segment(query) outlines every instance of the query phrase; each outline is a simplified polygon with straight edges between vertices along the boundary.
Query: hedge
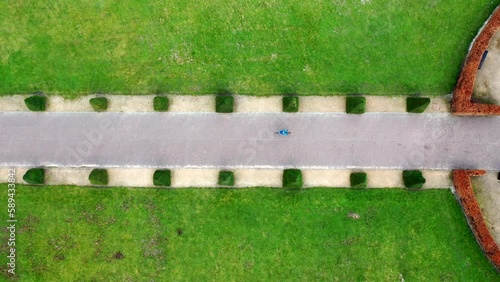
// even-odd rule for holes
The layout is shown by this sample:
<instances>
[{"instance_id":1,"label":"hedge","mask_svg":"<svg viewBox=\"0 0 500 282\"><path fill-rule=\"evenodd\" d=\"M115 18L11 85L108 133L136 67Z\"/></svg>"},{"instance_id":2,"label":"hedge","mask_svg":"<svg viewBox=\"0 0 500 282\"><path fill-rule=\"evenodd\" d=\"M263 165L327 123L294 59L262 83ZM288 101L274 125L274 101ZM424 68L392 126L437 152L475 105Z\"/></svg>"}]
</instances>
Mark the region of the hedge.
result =
<instances>
[{"instance_id":1,"label":"hedge","mask_svg":"<svg viewBox=\"0 0 500 282\"><path fill-rule=\"evenodd\" d=\"M91 183L91 184L100 186L107 185L108 185L108 173L106 169L93 169L89 176L89 180Z\"/></svg>"},{"instance_id":2,"label":"hedge","mask_svg":"<svg viewBox=\"0 0 500 282\"><path fill-rule=\"evenodd\" d=\"M171 171L167 169L163 170L157 170L154 172L153 179L153 184L156 186L170 186L171 184Z\"/></svg>"},{"instance_id":3,"label":"hedge","mask_svg":"<svg viewBox=\"0 0 500 282\"><path fill-rule=\"evenodd\" d=\"M169 106L169 102L168 97L164 96L156 96L155 98L154 96L153 106L155 111L162 112L164 112L168 111Z\"/></svg>"},{"instance_id":4,"label":"hedge","mask_svg":"<svg viewBox=\"0 0 500 282\"><path fill-rule=\"evenodd\" d=\"M301 189L303 185L301 170L297 169L285 169L283 175L283 187L289 189Z\"/></svg>"},{"instance_id":5,"label":"hedge","mask_svg":"<svg viewBox=\"0 0 500 282\"><path fill-rule=\"evenodd\" d=\"M406 188L415 189L421 189L426 182L426 180L423 176L421 171L417 170L404 170L403 173L403 178L404 184Z\"/></svg>"},{"instance_id":6,"label":"hedge","mask_svg":"<svg viewBox=\"0 0 500 282\"><path fill-rule=\"evenodd\" d=\"M234 173L231 171L220 171L219 174L218 181L218 185L225 186L234 186L235 181L234 177Z\"/></svg>"},{"instance_id":7,"label":"hedge","mask_svg":"<svg viewBox=\"0 0 500 282\"><path fill-rule=\"evenodd\" d=\"M282 108L283 112L288 112L290 113L299 111L299 98L296 96L286 96L282 98Z\"/></svg>"},{"instance_id":8,"label":"hedge","mask_svg":"<svg viewBox=\"0 0 500 282\"><path fill-rule=\"evenodd\" d=\"M349 96L347 97L346 98L346 113L351 114L363 114L365 113L366 99L365 97L357 96Z\"/></svg>"},{"instance_id":9,"label":"hedge","mask_svg":"<svg viewBox=\"0 0 500 282\"><path fill-rule=\"evenodd\" d=\"M105 97L93 97L95 98L91 98L89 101L94 110L99 112L106 111L108 107L108 99Z\"/></svg>"},{"instance_id":10,"label":"hedge","mask_svg":"<svg viewBox=\"0 0 500 282\"><path fill-rule=\"evenodd\" d=\"M426 97L407 97L406 102L406 111L410 113L423 113L430 103L430 98Z\"/></svg>"},{"instance_id":11,"label":"hedge","mask_svg":"<svg viewBox=\"0 0 500 282\"><path fill-rule=\"evenodd\" d=\"M351 189L352 188L366 188L367 186L367 177L366 173L362 172L354 172L356 173L351 173L350 178Z\"/></svg>"},{"instance_id":12,"label":"hedge","mask_svg":"<svg viewBox=\"0 0 500 282\"><path fill-rule=\"evenodd\" d=\"M23 180L29 184L44 184L45 182L45 170L42 168L31 168L33 169L29 169L25 174L24 173Z\"/></svg>"},{"instance_id":13,"label":"hedge","mask_svg":"<svg viewBox=\"0 0 500 282\"><path fill-rule=\"evenodd\" d=\"M225 95L220 95L216 96L216 112L219 113L232 113L233 111L234 102L234 98L233 96Z\"/></svg>"},{"instance_id":14,"label":"hedge","mask_svg":"<svg viewBox=\"0 0 500 282\"><path fill-rule=\"evenodd\" d=\"M45 96L35 95L24 99L24 101L29 110L34 111L45 111L46 109L46 105L47 99Z\"/></svg>"}]
</instances>

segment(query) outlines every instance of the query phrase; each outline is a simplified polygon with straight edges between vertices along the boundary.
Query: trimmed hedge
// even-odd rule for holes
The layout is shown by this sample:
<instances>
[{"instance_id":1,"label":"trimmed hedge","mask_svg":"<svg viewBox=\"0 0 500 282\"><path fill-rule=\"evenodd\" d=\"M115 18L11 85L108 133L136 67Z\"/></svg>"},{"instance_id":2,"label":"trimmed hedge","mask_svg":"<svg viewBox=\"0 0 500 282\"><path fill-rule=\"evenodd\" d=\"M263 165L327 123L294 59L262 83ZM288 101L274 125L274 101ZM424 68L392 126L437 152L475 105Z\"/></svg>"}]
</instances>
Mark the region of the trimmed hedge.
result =
<instances>
[{"instance_id":1,"label":"trimmed hedge","mask_svg":"<svg viewBox=\"0 0 500 282\"><path fill-rule=\"evenodd\" d=\"M285 169L283 175L283 187L289 189L301 189L303 185L301 170L297 169Z\"/></svg>"},{"instance_id":2,"label":"trimmed hedge","mask_svg":"<svg viewBox=\"0 0 500 282\"><path fill-rule=\"evenodd\" d=\"M46 109L46 105L47 99L45 96L35 95L24 99L24 101L27 107L30 111L45 111Z\"/></svg>"},{"instance_id":3,"label":"trimmed hedge","mask_svg":"<svg viewBox=\"0 0 500 282\"><path fill-rule=\"evenodd\" d=\"M421 189L426 182L426 180L423 176L421 171L417 170L404 170L403 173L403 178L404 184L406 188L415 189Z\"/></svg>"},{"instance_id":4,"label":"trimmed hedge","mask_svg":"<svg viewBox=\"0 0 500 282\"><path fill-rule=\"evenodd\" d=\"M407 112L412 113L423 113L430 103L430 98L426 97L407 97L406 102L406 108Z\"/></svg>"},{"instance_id":5,"label":"trimmed hedge","mask_svg":"<svg viewBox=\"0 0 500 282\"><path fill-rule=\"evenodd\" d=\"M234 186L235 181L234 177L234 173L231 171L221 171L219 172L218 181L218 185L225 186Z\"/></svg>"},{"instance_id":6,"label":"trimmed hedge","mask_svg":"<svg viewBox=\"0 0 500 282\"><path fill-rule=\"evenodd\" d=\"M298 112L299 110L299 98L296 96L286 96L282 98L282 108L283 112L290 112L288 113Z\"/></svg>"},{"instance_id":7,"label":"trimmed hedge","mask_svg":"<svg viewBox=\"0 0 500 282\"><path fill-rule=\"evenodd\" d=\"M156 96L155 98L154 96L153 104L154 110L160 112L164 112L168 111L169 106L169 102L168 97L164 96Z\"/></svg>"},{"instance_id":8,"label":"trimmed hedge","mask_svg":"<svg viewBox=\"0 0 500 282\"><path fill-rule=\"evenodd\" d=\"M45 182L45 169L41 168L34 168L30 169L24 174L23 179L25 181L29 184L44 184Z\"/></svg>"},{"instance_id":9,"label":"trimmed hedge","mask_svg":"<svg viewBox=\"0 0 500 282\"><path fill-rule=\"evenodd\" d=\"M365 113L366 99L365 97L357 96L349 96L347 97L346 98L346 113L351 114L363 114Z\"/></svg>"},{"instance_id":10,"label":"trimmed hedge","mask_svg":"<svg viewBox=\"0 0 500 282\"><path fill-rule=\"evenodd\" d=\"M367 177L366 173L362 172L354 172L356 173L351 173L350 178L350 182L351 188L366 188L367 186Z\"/></svg>"},{"instance_id":11,"label":"trimmed hedge","mask_svg":"<svg viewBox=\"0 0 500 282\"><path fill-rule=\"evenodd\" d=\"M220 95L216 96L216 112L219 113L232 113L233 111L234 102L234 98L233 96L225 95Z\"/></svg>"},{"instance_id":12,"label":"trimmed hedge","mask_svg":"<svg viewBox=\"0 0 500 282\"><path fill-rule=\"evenodd\" d=\"M167 169L163 170L157 170L154 172L153 179L153 184L156 186L170 186L171 184L171 171Z\"/></svg>"},{"instance_id":13,"label":"trimmed hedge","mask_svg":"<svg viewBox=\"0 0 500 282\"><path fill-rule=\"evenodd\" d=\"M102 111L106 111L108 107L108 99L105 97L94 97L89 100L89 102L95 111L102 112Z\"/></svg>"},{"instance_id":14,"label":"trimmed hedge","mask_svg":"<svg viewBox=\"0 0 500 282\"><path fill-rule=\"evenodd\" d=\"M106 169L93 169L89 176L89 182L90 180L91 184L101 186L108 185L109 178L108 177L108 173Z\"/></svg>"}]
</instances>

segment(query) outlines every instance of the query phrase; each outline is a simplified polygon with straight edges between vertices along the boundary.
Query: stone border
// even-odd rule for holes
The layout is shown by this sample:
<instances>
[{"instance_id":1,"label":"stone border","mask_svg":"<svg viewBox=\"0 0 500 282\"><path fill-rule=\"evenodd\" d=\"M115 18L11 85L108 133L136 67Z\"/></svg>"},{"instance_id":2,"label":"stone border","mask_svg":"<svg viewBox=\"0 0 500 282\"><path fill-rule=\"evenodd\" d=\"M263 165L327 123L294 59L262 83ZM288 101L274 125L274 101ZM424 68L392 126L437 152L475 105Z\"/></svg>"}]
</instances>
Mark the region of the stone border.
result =
<instances>
[{"instance_id":1,"label":"stone border","mask_svg":"<svg viewBox=\"0 0 500 282\"><path fill-rule=\"evenodd\" d=\"M483 54L488 47L490 40L500 27L500 9L497 7L474 40L464 63L456 86L454 90L451 106L452 113L456 115L478 116L493 115L500 115L500 105L495 105L471 102L474 88L474 84L478 68Z\"/></svg>"},{"instance_id":2,"label":"stone border","mask_svg":"<svg viewBox=\"0 0 500 282\"><path fill-rule=\"evenodd\" d=\"M217 185L219 169L172 169L172 182L170 188L185 188L194 187L217 188L234 188L265 187L282 188L283 169L233 169L235 177L235 186L229 187ZM356 170L302 169L304 189L316 187L335 188L350 188L350 172L365 172L367 176L367 188L400 188L405 189L402 179L402 170ZM153 174L156 169L148 168L107 168L109 177L109 187L153 187ZM89 175L93 168L86 167L70 168L45 167L45 176L47 185L63 185L92 186L88 179ZM427 181L422 189L434 189L441 188L448 189L453 186L450 171L440 171L422 170L424 177ZM26 184L22 177L29 167L16 167L16 183ZM0 167L0 183L7 183L8 168Z\"/></svg>"},{"instance_id":3,"label":"stone border","mask_svg":"<svg viewBox=\"0 0 500 282\"><path fill-rule=\"evenodd\" d=\"M107 112L155 112L153 108L153 100L155 96L165 96L169 98L169 112L215 112L215 95L199 95L195 96L185 95L124 95L97 94L84 96L71 100L55 95L48 95L46 112L94 112L88 100L93 97L106 97L109 103ZM234 95L234 112L282 112L282 96L258 96ZM299 96L299 112L327 112L346 113L346 96ZM411 96L381 96L365 95L366 101L366 112L379 112L406 113L406 98ZM23 100L31 95L0 96L0 112L23 111L29 111ZM431 98L431 102L424 113L450 113L449 96L439 96Z\"/></svg>"},{"instance_id":4,"label":"stone border","mask_svg":"<svg viewBox=\"0 0 500 282\"><path fill-rule=\"evenodd\" d=\"M487 227L474 193L471 182L471 177L483 175L487 172L483 170L453 170L452 174L453 176L453 181L455 188L456 196L464 212L470 227L475 237L481 248L490 261L497 270L500 271L500 251L498 246L491 235Z\"/></svg>"}]
</instances>

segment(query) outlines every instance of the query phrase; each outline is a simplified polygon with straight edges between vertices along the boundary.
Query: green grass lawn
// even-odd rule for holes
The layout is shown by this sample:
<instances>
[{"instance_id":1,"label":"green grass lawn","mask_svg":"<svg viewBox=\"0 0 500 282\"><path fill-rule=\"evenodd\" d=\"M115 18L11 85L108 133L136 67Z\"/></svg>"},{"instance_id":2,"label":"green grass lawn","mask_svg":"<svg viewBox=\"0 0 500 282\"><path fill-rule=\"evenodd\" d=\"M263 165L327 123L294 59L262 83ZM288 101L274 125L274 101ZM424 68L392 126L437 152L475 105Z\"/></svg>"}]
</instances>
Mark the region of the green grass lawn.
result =
<instances>
[{"instance_id":1,"label":"green grass lawn","mask_svg":"<svg viewBox=\"0 0 500 282\"><path fill-rule=\"evenodd\" d=\"M40 90L75 98L80 93L99 93L108 92L129 94L162 93L200 94L207 93L233 93L263 95L288 93L313 94L365 93L370 94L406 94L423 93L427 95L447 94L451 92L470 43L499 0L444 0L440 1L418 0L409 1L391 0L330 0L251 1L245 0L219 1L194 0L148 1L131 0L117 1L98 0L82 1L0 1L0 94L27 93Z\"/></svg>"},{"instance_id":2,"label":"green grass lawn","mask_svg":"<svg viewBox=\"0 0 500 282\"><path fill-rule=\"evenodd\" d=\"M18 250L17 272L22 281L105 281L111 277L118 281L313 281L321 280L338 281L399 281L402 277L407 281L498 281L499 276L481 252L468 227L460 208L449 190L412 191L389 189L358 190L336 189L313 189L297 191L287 191L283 189L118 189L63 187L31 187L18 185L16 200L19 229L17 234ZM6 204L7 185L1 184L1 201ZM6 253L6 233L1 234L2 253ZM360 219L348 218L348 212L359 213ZM7 211L0 213L0 220L5 223ZM5 272L5 256L1 256L1 267Z\"/></svg>"}]
</instances>

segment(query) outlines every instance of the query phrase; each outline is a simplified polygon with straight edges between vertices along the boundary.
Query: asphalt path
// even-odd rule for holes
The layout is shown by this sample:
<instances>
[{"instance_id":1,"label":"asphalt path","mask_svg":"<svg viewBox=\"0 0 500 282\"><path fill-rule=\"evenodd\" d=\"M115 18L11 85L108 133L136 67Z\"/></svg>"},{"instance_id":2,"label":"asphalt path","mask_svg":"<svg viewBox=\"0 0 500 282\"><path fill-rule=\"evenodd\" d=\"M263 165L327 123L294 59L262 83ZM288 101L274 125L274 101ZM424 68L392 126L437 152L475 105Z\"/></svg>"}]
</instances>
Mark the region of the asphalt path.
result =
<instances>
[{"instance_id":1,"label":"asphalt path","mask_svg":"<svg viewBox=\"0 0 500 282\"><path fill-rule=\"evenodd\" d=\"M59 166L78 167L82 166L187 168L192 167L215 168L339 168L446 169L476 169L500 170L500 117L458 117L445 114L419 114L369 113L361 115L318 113L237 113L227 114L205 113L55 113L5 112L0 114L0 166ZM281 129L288 129L293 133L289 136L281 136L273 133Z\"/></svg>"}]
</instances>

